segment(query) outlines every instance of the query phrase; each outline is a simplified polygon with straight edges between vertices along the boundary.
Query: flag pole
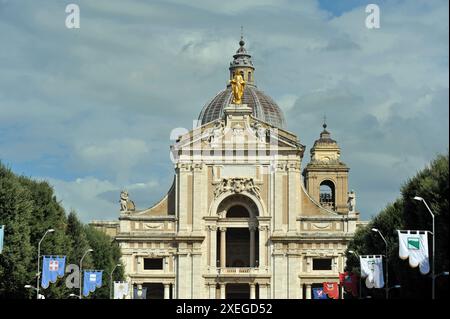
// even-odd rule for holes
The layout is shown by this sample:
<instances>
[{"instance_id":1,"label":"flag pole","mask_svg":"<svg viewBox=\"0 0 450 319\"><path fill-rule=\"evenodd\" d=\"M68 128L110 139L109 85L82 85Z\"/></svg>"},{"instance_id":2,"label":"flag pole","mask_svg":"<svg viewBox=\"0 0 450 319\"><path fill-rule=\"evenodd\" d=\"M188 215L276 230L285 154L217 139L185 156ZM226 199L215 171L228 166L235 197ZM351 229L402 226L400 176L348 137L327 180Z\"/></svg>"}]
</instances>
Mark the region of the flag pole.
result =
<instances>
[{"instance_id":1,"label":"flag pole","mask_svg":"<svg viewBox=\"0 0 450 319\"><path fill-rule=\"evenodd\" d=\"M422 201L425 205L432 217L432 234L433 238L432 245L432 275L431 273L432 281L432 298L434 301L435 297L435 278L436 280L435 271L435 236L436 238L435 231L435 216L423 198L415 195L414 199L420 201Z\"/></svg>"},{"instance_id":2,"label":"flag pole","mask_svg":"<svg viewBox=\"0 0 450 319\"><path fill-rule=\"evenodd\" d=\"M385 252L386 276L385 288L386 292L386 299L390 298L389 297L389 293L388 274L388 245L386 240L380 231L376 228L372 228L371 230L378 233L384 242L385 244Z\"/></svg>"},{"instance_id":3,"label":"flag pole","mask_svg":"<svg viewBox=\"0 0 450 319\"><path fill-rule=\"evenodd\" d=\"M115 270L117 267L121 267L121 264L116 264L113 268L110 275L110 299L113 299L113 274Z\"/></svg>"},{"instance_id":4,"label":"flag pole","mask_svg":"<svg viewBox=\"0 0 450 319\"><path fill-rule=\"evenodd\" d=\"M79 274L80 272L79 279L79 299L82 299L82 281L83 277L82 272L82 264L83 260L87 254L88 253L93 251L93 249L88 249L83 255L80 261L80 267Z\"/></svg>"},{"instance_id":5,"label":"flag pole","mask_svg":"<svg viewBox=\"0 0 450 319\"><path fill-rule=\"evenodd\" d=\"M40 247L41 243L47 234L50 233L54 232L54 229L48 229L44 234L40 241L38 243L38 249L37 268L37 277L36 290L37 296L36 294L36 299L39 299L40 280Z\"/></svg>"}]
</instances>

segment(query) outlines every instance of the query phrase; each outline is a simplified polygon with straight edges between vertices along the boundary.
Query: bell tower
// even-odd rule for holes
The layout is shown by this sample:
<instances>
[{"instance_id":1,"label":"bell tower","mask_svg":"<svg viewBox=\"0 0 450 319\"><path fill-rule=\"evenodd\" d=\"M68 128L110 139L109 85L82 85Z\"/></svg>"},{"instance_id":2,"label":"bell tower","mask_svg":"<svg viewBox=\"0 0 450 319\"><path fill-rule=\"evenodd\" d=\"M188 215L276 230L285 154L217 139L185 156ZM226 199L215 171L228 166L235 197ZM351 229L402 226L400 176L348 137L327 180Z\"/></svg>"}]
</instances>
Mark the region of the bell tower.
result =
<instances>
[{"instance_id":1,"label":"bell tower","mask_svg":"<svg viewBox=\"0 0 450 319\"><path fill-rule=\"evenodd\" d=\"M311 197L318 202L322 206L326 208L342 214L348 213L348 175L349 169L344 163L340 161L340 148L336 141L331 138L331 134L326 130L327 126L324 121L323 129L318 140L316 140L310 151L311 155L311 159L303 172L306 188Z\"/></svg>"}]
</instances>

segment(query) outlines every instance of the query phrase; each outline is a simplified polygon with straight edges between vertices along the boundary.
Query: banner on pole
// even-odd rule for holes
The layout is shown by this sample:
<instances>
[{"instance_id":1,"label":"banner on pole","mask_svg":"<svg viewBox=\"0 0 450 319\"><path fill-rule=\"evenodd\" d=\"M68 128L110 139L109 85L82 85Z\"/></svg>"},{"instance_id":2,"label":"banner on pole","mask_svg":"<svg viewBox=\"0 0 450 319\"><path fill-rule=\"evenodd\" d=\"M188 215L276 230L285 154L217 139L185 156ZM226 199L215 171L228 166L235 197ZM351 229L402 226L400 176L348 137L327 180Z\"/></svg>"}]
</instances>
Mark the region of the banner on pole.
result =
<instances>
[{"instance_id":1,"label":"banner on pole","mask_svg":"<svg viewBox=\"0 0 450 319\"><path fill-rule=\"evenodd\" d=\"M137 287L134 287L133 294L133 299L147 299L147 288L138 289Z\"/></svg>"},{"instance_id":2,"label":"banner on pole","mask_svg":"<svg viewBox=\"0 0 450 319\"><path fill-rule=\"evenodd\" d=\"M361 255L360 257L361 277L366 279L365 281L367 288L384 288L383 264L381 255Z\"/></svg>"},{"instance_id":3,"label":"banner on pole","mask_svg":"<svg viewBox=\"0 0 450 319\"><path fill-rule=\"evenodd\" d=\"M5 226L4 225L0 225L0 254L2 253L3 249L4 231Z\"/></svg>"},{"instance_id":4,"label":"banner on pole","mask_svg":"<svg viewBox=\"0 0 450 319\"><path fill-rule=\"evenodd\" d=\"M65 274L65 264L66 256L43 256L42 269L42 274L41 285L43 289L48 288L50 282L55 283L59 277L63 277Z\"/></svg>"},{"instance_id":5,"label":"banner on pole","mask_svg":"<svg viewBox=\"0 0 450 319\"><path fill-rule=\"evenodd\" d=\"M350 272L343 272L345 273L340 273L339 276L340 282L346 292L350 293L355 297L357 297L359 288L358 287L359 282L359 278L357 275Z\"/></svg>"},{"instance_id":6,"label":"banner on pole","mask_svg":"<svg viewBox=\"0 0 450 319\"><path fill-rule=\"evenodd\" d=\"M124 282L116 281L118 282L114 282L114 294L113 298L116 299L124 299L128 295L129 289L129 284L128 282Z\"/></svg>"},{"instance_id":7,"label":"banner on pole","mask_svg":"<svg viewBox=\"0 0 450 319\"><path fill-rule=\"evenodd\" d=\"M399 257L404 260L409 258L409 265L413 268L419 267L421 274L427 274L430 270L429 258L428 245L428 240L427 231L397 230L399 238Z\"/></svg>"},{"instance_id":8,"label":"banner on pole","mask_svg":"<svg viewBox=\"0 0 450 319\"><path fill-rule=\"evenodd\" d=\"M87 297L88 296L90 292L94 292L96 288L100 288L102 285L102 275L103 271L98 271L91 270L87 271L84 271L83 286L83 295Z\"/></svg>"},{"instance_id":9,"label":"banner on pole","mask_svg":"<svg viewBox=\"0 0 450 319\"><path fill-rule=\"evenodd\" d=\"M335 282L324 282L323 285L323 290L325 294L327 294L328 297L332 299L339 299L339 284Z\"/></svg>"},{"instance_id":10,"label":"banner on pole","mask_svg":"<svg viewBox=\"0 0 450 319\"><path fill-rule=\"evenodd\" d=\"M313 299L328 299L327 295L326 294L323 289L324 288L312 288L313 295Z\"/></svg>"}]
</instances>

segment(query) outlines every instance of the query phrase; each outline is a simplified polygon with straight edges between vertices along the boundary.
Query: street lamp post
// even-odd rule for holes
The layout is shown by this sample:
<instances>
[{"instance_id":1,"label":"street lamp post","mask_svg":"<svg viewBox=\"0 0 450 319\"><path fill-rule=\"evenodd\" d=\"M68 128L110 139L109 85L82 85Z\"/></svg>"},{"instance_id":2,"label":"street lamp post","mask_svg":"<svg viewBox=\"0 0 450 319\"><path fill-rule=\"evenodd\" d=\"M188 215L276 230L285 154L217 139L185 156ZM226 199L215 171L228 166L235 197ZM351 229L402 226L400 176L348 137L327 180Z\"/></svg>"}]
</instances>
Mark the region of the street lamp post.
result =
<instances>
[{"instance_id":1,"label":"street lamp post","mask_svg":"<svg viewBox=\"0 0 450 319\"><path fill-rule=\"evenodd\" d=\"M37 288L31 285L25 285L24 288L28 289L32 289L36 291L37 291ZM45 297L43 295L39 294L38 295L38 299L45 299Z\"/></svg>"},{"instance_id":2,"label":"street lamp post","mask_svg":"<svg viewBox=\"0 0 450 319\"><path fill-rule=\"evenodd\" d=\"M415 195L414 199L418 201L422 201L425 205L432 217L432 234L433 238L432 245L432 275L431 273L432 281L432 298L434 301L435 297L435 247L435 236L436 238L435 231L435 216L423 198Z\"/></svg>"},{"instance_id":3,"label":"street lamp post","mask_svg":"<svg viewBox=\"0 0 450 319\"><path fill-rule=\"evenodd\" d=\"M361 287L362 289L361 280L361 266L360 268L359 285L359 299L362 299L362 291ZM359 259L359 255L354 251L350 250L348 252L352 254L358 259Z\"/></svg>"},{"instance_id":4,"label":"street lamp post","mask_svg":"<svg viewBox=\"0 0 450 319\"><path fill-rule=\"evenodd\" d=\"M389 297L389 293L388 270L388 245L386 240L380 231L376 228L372 228L371 230L378 233L384 242L385 244L385 249L386 267L386 280L385 285L386 295L386 299L390 298Z\"/></svg>"},{"instance_id":5,"label":"street lamp post","mask_svg":"<svg viewBox=\"0 0 450 319\"><path fill-rule=\"evenodd\" d=\"M93 249L88 249L83 255L80 261L80 268L79 273L80 271L79 286L79 299L82 299L82 278L83 280L82 271L82 264L83 260L87 254L87 253L92 252L93 252Z\"/></svg>"},{"instance_id":6,"label":"street lamp post","mask_svg":"<svg viewBox=\"0 0 450 319\"><path fill-rule=\"evenodd\" d=\"M116 264L113 268L110 275L110 299L113 299L113 274L115 270L117 267L121 267L121 264Z\"/></svg>"},{"instance_id":7,"label":"street lamp post","mask_svg":"<svg viewBox=\"0 0 450 319\"><path fill-rule=\"evenodd\" d=\"M40 247L41 243L47 234L50 233L54 232L54 229L48 229L44 234L40 241L38 243L38 249L37 268L37 275L36 290L36 294L37 292L36 298L39 299L40 278Z\"/></svg>"}]
</instances>

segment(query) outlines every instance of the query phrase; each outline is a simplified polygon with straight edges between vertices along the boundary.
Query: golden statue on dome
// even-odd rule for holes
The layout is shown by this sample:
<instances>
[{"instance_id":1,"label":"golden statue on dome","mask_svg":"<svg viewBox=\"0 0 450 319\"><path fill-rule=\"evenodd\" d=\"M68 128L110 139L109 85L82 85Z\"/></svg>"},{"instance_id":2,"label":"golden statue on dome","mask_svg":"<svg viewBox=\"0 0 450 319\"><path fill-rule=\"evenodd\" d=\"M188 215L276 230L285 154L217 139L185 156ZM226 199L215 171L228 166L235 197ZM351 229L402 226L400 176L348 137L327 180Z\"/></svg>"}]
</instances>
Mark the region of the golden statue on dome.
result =
<instances>
[{"instance_id":1,"label":"golden statue on dome","mask_svg":"<svg viewBox=\"0 0 450 319\"><path fill-rule=\"evenodd\" d=\"M232 103L235 104L242 104L242 99L246 82L243 78L243 76L239 73L235 73L233 77L230 81L232 88L233 98Z\"/></svg>"}]
</instances>

